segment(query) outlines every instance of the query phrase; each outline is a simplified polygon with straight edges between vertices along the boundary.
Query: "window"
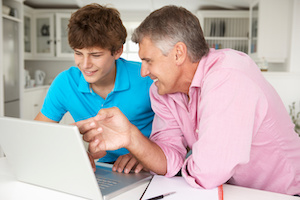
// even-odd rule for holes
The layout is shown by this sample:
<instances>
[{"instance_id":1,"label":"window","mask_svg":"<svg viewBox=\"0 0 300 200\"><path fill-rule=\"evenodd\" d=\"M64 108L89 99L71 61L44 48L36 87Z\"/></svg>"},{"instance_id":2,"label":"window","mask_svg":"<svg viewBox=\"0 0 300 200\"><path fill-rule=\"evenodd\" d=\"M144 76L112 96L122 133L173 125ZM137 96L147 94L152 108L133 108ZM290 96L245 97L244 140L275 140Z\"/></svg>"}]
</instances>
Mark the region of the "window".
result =
<instances>
[{"instance_id":1,"label":"window","mask_svg":"<svg viewBox=\"0 0 300 200\"><path fill-rule=\"evenodd\" d=\"M140 23L141 22L124 22L124 26L126 27L127 31L127 36L126 43L124 44L123 55L122 53L121 57L128 60L137 61L141 62L141 60L138 55L139 45L131 41L131 37L134 30Z\"/></svg>"}]
</instances>

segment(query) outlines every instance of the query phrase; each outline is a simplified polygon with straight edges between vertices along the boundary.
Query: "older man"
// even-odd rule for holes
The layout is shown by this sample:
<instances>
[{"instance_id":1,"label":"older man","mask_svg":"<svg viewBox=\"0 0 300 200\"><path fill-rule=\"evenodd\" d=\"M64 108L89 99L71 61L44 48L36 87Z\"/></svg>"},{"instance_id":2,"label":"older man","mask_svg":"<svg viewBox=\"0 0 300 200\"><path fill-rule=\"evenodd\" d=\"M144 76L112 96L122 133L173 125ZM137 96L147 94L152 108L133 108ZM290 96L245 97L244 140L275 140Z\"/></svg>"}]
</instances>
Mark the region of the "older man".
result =
<instances>
[{"instance_id":1,"label":"older man","mask_svg":"<svg viewBox=\"0 0 300 200\"><path fill-rule=\"evenodd\" d=\"M89 148L91 152L96 152L124 147L128 149L141 164L155 173L171 177L178 173L182 168L182 173L188 183L195 187L212 188L227 182L237 185L293 195L300 194L300 140L294 130L294 126L279 96L274 89L264 78L255 63L244 53L228 49L220 50L209 49L206 43L197 17L182 7L166 6L150 14L135 31L132 38L134 42L139 43L139 55L142 60L141 76L148 76L155 81L150 90L152 107L155 114L150 140L141 134L139 130L127 120L125 116L116 108L108 109L102 109L95 118L77 124L86 141L90 142ZM119 162L117 167L121 169L126 165L127 169L131 164ZM192 150L192 154L185 160L188 147Z\"/></svg>"}]
</instances>

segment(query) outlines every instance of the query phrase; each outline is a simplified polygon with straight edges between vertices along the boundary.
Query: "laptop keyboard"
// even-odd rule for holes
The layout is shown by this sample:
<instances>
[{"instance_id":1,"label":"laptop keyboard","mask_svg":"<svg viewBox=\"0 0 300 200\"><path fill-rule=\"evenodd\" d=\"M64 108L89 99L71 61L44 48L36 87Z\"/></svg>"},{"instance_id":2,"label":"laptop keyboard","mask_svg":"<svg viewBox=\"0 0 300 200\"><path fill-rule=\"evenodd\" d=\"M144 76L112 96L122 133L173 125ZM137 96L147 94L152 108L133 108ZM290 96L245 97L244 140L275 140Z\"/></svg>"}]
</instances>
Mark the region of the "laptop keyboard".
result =
<instances>
[{"instance_id":1,"label":"laptop keyboard","mask_svg":"<svg viewBox=\"0 0 300 200\"><path fill-rule=\"evenodd\" d=\"M111 179L100 177L96 177L98 184L101 190L106 189L112 186L117 184L118 183L120 182L112 179Z\"/></svg>"}]
</instances>

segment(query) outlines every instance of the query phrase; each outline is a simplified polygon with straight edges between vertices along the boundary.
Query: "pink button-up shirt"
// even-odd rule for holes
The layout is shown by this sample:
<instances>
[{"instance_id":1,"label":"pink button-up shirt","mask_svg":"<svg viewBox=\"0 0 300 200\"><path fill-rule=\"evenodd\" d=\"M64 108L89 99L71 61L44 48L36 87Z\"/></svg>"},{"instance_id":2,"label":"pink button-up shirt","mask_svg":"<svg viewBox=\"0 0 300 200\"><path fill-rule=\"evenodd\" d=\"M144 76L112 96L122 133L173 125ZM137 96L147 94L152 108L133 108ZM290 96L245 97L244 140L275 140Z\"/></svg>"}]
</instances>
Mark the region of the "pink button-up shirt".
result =
<instances>
[{"instance_id":1,"label":"pink button-up shirt","mask_svg":"<svg viewBox=\"0 0 300 200\"><path fill-rule=\"evenodd\" d=\"M182 167L182 173L189 184L195 187L212 188L227 182L236 185L288 194L300 194L300 137L293 131L294 126L279 96L274 89L265 79L256 65L246 54L228 49L215 51L211 49L209 54L200 61L189 90L190 101L186 94L178 93L163 95L158 95L156 86L153 84L150 89L152 105L155 114L151 139L157 143L165 153L167 160L167 177L174 176ZM187 146L192 150L192 155L185 159Z\"/></svg>"}]
</instances>

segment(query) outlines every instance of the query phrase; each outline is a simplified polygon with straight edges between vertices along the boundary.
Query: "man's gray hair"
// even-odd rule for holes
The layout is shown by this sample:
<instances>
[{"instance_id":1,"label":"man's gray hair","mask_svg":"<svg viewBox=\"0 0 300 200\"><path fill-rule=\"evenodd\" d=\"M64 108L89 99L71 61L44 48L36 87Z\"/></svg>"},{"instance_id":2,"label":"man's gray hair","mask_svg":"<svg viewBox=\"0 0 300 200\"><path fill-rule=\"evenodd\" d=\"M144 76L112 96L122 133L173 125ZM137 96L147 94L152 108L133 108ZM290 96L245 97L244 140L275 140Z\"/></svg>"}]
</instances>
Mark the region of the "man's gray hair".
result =
<instances>
[{"instance_id":1,"label":"man's gray hair","mask_svg":"<svg viewBox=\"0 0 300 200\"><path fill-rule=\"evenodd\" d=\"M188 55L192 62L198 62L202 57L208 53L209 48L204 38L202 29L199 22L198 18L188 10L182 7L172 6L165 6L151 13L135 30L132 36L132 41L139 44L144 37L149 37L154 44L161 50L164 55L168 55L168 54L175 45L175 44L179 42L183 42L187 47Z\"/></svg>"}]
</instances>

